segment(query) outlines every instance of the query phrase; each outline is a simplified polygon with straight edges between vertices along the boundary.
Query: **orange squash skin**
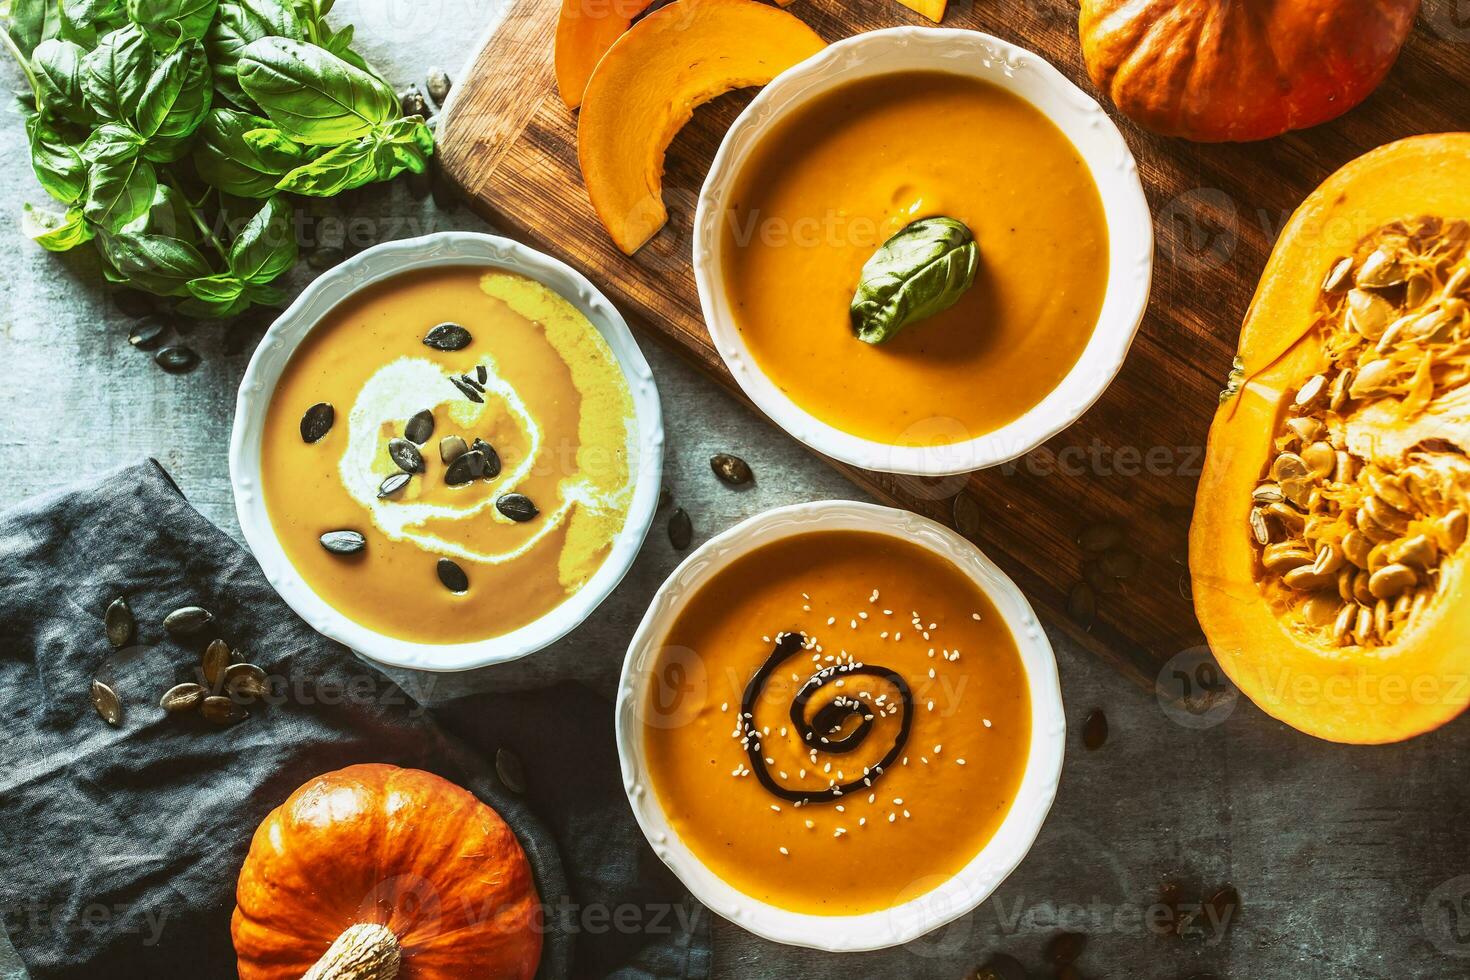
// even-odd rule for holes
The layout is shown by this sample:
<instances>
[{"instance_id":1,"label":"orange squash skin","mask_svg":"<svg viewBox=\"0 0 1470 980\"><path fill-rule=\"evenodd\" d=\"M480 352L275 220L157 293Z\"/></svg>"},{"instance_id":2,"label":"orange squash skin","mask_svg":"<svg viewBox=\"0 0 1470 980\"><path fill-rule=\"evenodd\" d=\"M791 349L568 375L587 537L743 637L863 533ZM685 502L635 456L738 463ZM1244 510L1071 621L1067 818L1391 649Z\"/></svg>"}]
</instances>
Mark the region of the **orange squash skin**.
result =
<instances>
[{"instance_id":1,"label":"orange squash skin","mask_svg":"<svg viewBox=\"0 0 1470 980\"><path fill-rule=\"evenodd\" d=\"M258 826L239 877L232 930L241 980L298 980L351 924L381 923L397 935L403 954L399 980L461 980L466 977L531 978L536 972L542 945L538 900L528 861L513 833L496 812L458 786L428 772L369 763L327 773L306 782Z\"/></svg>"},{"instance_id":2,"label":"orange squash skin","mask_svg":"<svg viewBox=\"0 0 1470 980\"><path fill-rule=\"evenodd\" d=\"M1085 60L1093 81L1124 114L1155 132L1205 142L1260 140L1325 122L1358 105L1383 80L1413 26L1419 0L1082 0L1079 28Z\"/></svg>"},{"instance_id":3,"label":"orange squash skin","mask_svg":"<svg viewBox=\"0 0 1470 980\"><path fill-rule=\"evenodd\" d=\"M1298 634L1268 607L1256 583L1258 557L1248 527L1252 491L1262 477L1279 415L1301 384L1326 364L1320 333L1310 329L1318 290L1332 264L1366 236L1391 223L1426 215L1470 220L1470 132L1409 138L1372 151L1336 172L1297 209L1274 248L1242 327L1239 353L1241 388L1221 404L1213 421L1190 534L1189 560L1195 610L1215 658L1239 689L1268 714L1308 734L1333 741L1365 744L1398 741L1433 729L1458 715L1470 700L1470 549L1463 548L1444 565L1437 598L1395 643L1371 648L1330 646Z\"/></svg>"}]
</instances>

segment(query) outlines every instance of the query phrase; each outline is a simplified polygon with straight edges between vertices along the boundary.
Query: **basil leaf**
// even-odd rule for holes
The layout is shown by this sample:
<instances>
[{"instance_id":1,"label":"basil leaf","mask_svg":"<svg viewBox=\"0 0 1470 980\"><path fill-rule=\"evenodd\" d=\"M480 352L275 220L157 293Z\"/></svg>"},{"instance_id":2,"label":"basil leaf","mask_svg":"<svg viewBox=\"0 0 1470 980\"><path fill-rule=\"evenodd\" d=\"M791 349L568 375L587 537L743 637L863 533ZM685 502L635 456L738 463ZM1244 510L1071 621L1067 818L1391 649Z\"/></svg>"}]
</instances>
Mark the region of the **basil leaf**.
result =
<instances>
[{"instance_id":1,"label":"basil leaf","mask_svg":"<svg viewBox=\"0 0 1470 980\"><path fill-rule=\"evenodd\" d=\"M886 342L909 324L934 315L952 306L973 283L978 263L978 249L969 229L962 222L946 217L931 217L912 222L884 243L863 266L860 281L850 307L851 325L858 339L871 344Z\"/></svg>"},{"instance_id":2,"label":"basil leaf","mask_svg":"<svg viewBox=\"0 0 1470 980\"><path fill-rule=\"evenodd\" d=\"M127 0L128 17L141 29L155 49L161 53L171 52L186 40L203 38L215 16L218 0Z\"/></svg>"},{"instance_id":3,"label":"basil leaf","mask_svg":"<svg viewBox=\"0 0 1470 980\"><path fill-rule=\"evenodd\" d=\"M277 185L278 189L310 196L331 196L373 181L390 179L406 169L416 173L422 173L433 150L433 135L418 117L409 117L380 128L368 137L343 144L285 175Z\"/></svg>"},{"instance_id":4,"label":"basil leaf","mask_svg":"<svg viewBox=\"0 0 1470 980\"><path fill-rule=\"evenodd\" d=\"M231 273L241 281L260 284L268 283L290 269L296 261L298 248L291 222L291 210L282 195L269 198L232 241L227 260Z\"/></svg>"},{"instance_id":5,"label":"basil leaf","mask_svg":"<svg viewBox=\"0 0 1470 980\"><path fill-rule=\"evenodd\" d=\"M87 183L87 164L71 141L57 132L39 116L33 116L27 123L32 168L38 181L50 196L65 204L74 204L85 194Z\"/></svg>"},{"instance_id":6,"label":"basil leaf","mask_svg":"<svg viewBox=\"0 0 1470 980\"><path fill-rule=\"evenodd\" d=\"M32 68L40 88L42 101L48 110L53 110L69 119L79 122L87 122L85 95L82 84L82 62L87 52L74 42L56 38L41 41L32 54Z\"/></svg>"},{"instance_id":7,"label":"basil leaf","mask_svg":"<svg viewBox=\"0 0 1470 980\"><path fill-rule=\"evenodd\" d=\"M96 139L104 131L99 129L83 148L82 156L90 162L85 210L86 218L109 232L115 232L144 213L151 206L157 181L153 165L143 157L139 143L119 138Z\"/></svg>"},{"instance_id":8,"label":"basil leaf","mask_svg":"<svg viewBox=\"0 0 1470 980\"><path fill-rule=\"evenodd\" d=\"M179 193L166 183L159 183L156 187L150 206L144 213L120 229L120 233L137 235L146 233L184 240L197 245L199 234L190 216L187 204Z\"/></svg>"},{"instance_id":9,"label":"basil leaf","mask_svg":"<svg viewBox=\"0 0 1470 980\"><path fill-rule=\"evenodd\" d=\"M192 156L196 171L202 180L223 192L241 197L260 198L271 196L280 177L305 161L305 150L288 141L267 147L265 143L253 147L244 137L247 132L273 129L267 119L230 109L214 108L199 129ZM294 154L287 147L296 147Z\"/></svg>"},{"instance_id":10,"label":"basil leaf","mask_svg":"<svg viewBox=\"0 0 1470 980\"><path fill-rule=\"evenodd\" d=\"M266 37L248 44L237 66L237 79L244 90L288 137L308 145L336 145L368 135L372 130L398 116L398 102L391 88L369 73L316 46L284 38Z\"/></svg>"},{"instance_id":11,"label":"basil leaf","mask_svg":"<svg viewBox=\"0 0 1470 980\"><path fill-rule=\"evenodd\" d=\"M63 214L34 208L26 203L22 215L22 229L28 237L49 251L58 252L66 251L91 239L93 233L79 208L71 208Z\"/></svg>"},{"instance_id":12,"label":"basil leaf","mask_svg":"<svg viewBox=\"0 0 1470 980\"><path fill-rule=\"evenodd\" d=\"M152 53L145 38L135 25L127 25L102 37L95 48L84 57L82 67L82 83L89 105L101 117L108 120L121 120L129 118L149 77L152 61Z\"/></svg>"},{"instance_id":13,"label":"basil leaf","mask_svg":"<svg viewBox=\"0 0 1470 980\"><path fill-rule=\"evenodd\" d=\"M115 273L137 287L159 295L188 296L188 281L212 274L208 264L196 248L187 241L165 235L125 233L101 236L103 254Z\"/></svg>"},{"instance_id":14,"label":"basil leaf","mask_svg":"<svg viewBox=\"0 0 1470 980\"><path fill-rule=\"evenodd\" d=\"M168 140L186 136L193 132L209 110L212 91L210 85L210 69L202 44L198 41L187 41L159 63L144 87L134 116L138 132L145 137Z\"/></svg>"},{"instance_id":15,"label":"basil leaf","mask_svg":"<svg viewBox=\"0 0 1470 980\"><path fill-rule=\"evenodd\" d=\"M179 312L189 317L218 319L236 315L249 307L252 301L249 295L243 293L229 301L206 301L192 296L177 305Z\"/></svg>"},{"instance_id":16,"label":"basil leaf","mask_svg":"<svg viewBox=\"0 0 1470 980\"><path fill-rule=\"evenodd\" d=\"M29 58L42 41L57 36L60 28L59 7L55 0L11 0L6 30L20 51Z\"/></svg>"},{"instance_id":17,"label":"basil leaf","mask_svg":"<svg viewBox=\"0 0 1470 980\"><path fill-rule=\"evenodd\" d=\"M248 44L263 37L277 36L300 40L304 36L301 24L294 9L275 0L227 0L219 5L217 16L211 25L205 42L214 71L216 87L235 101L249 100L237 82L236 69L241 53Z\"/></svg>"},{"instance_id":18,"label":"basil leaf","mask_svg":"<svg viewBox=\"0 0 1470 980\"><path fill-rule=\"evenodd\" d=\"M98 33L119 26L118 21L123 9L122 0L59 0L59 35L89 48L95 45Z\"/></svg>"},{"instance_id":19,"label":"basil leaf","mask_svg":"<svg viewBox=\"0 0 1470 980\"><path fill-rule=\"evenodd\" d=\"M186 287L190 295L206 303L215 304L229 304L242 295L244 285L239 279L229 274L218 274L194 279L187 282Z\"/></svg>"}]
</instances>

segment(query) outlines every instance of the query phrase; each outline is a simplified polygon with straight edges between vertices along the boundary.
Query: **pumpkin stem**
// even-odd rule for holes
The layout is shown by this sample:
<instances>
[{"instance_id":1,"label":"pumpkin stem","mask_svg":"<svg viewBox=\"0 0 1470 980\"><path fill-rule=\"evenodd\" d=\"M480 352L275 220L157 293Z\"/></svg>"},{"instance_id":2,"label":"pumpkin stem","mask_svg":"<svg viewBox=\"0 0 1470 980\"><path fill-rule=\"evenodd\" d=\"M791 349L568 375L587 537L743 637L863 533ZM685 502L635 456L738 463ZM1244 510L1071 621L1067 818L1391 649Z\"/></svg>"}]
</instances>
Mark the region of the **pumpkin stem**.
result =
<instances>
[{"instance_id":1,"label":"pumpkin stem","mask_svg":"<svg viewBox=\"0 0 1470 980\"><path fill-rule=\"evenodd\" d=\"M301 980L393 980L399 972L401 961L401 949L397 936L390 930L378 923L360 923L346 929L313 967L303 976Z\"/></svg>"}]
</instances>

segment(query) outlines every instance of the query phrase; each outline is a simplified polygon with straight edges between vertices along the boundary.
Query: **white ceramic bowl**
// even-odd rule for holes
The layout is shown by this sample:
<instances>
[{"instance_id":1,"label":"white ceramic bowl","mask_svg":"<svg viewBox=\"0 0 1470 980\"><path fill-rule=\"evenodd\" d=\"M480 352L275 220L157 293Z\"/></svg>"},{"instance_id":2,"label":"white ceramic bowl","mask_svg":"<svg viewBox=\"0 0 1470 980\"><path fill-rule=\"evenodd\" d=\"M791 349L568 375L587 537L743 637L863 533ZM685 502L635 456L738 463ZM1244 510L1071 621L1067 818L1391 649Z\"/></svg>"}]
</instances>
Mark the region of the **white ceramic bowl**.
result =
<instances>
[{"instance_id":1,"label":"white ceramic bowl","mask_svg":"<svg viewBox=\"0 0 1470 980\"><path fill-rule=\"evenodd\" d=\"M1055 660L1047 637L1018 587L971 543L947 527L907 511L848 501L823 501L776 508L749 519L707 542L685 559L660 588L630 644L617 695L616 730L624 786L638 822L654 851L704 905L749 931L772 941L838 952L855 952L889 947L911 941L973 910L999 886L1030 849L1054 800L1060 776L1065 742L1065 721ZM858 915L820 916L784 910L740 892L713 874L676 835L650 782L643 747L644 704L656 684L653 670L665 635L688 599L724 567L761 546L792 535L829 530L870 530L928 548L968 574L992 601L1016 640L1028 681L1032 720L1030 754L1016 799L993 838L960 872L892 909Z\"/></svg>"},{"instance_id":2,"label":"white ceramic bowl","mask_svg":"<svg viewBox=\"0 0 1470 980\"><path fill-rule=\"evenodd\" d=\"M1030 451L1075 421L1097 400L1119 370L1143 316L1149 294L1153 256L1152 221L1133 158L1120 132L1099 105L1037 54L977 31L901 26L862 34L839 41L775 78L741 113L722 141L699 197L694 229L693 266L705 322L719 354L747 396L790 435L827 456L866 469L914 475L951 475L1001 463ZM1095 331L1075 366L1044 400L1007 426L973 439L935 447L895 446L860 438L821 421L796 404L771 381L751 355L737 327L722 280L723 216L735 179L756 146L786 114L820 94L861 78L917 70L937 70L971 76L1000 86L1036 106L1069 138L1087 163L1102 199L1110 244L1108 283Z\"/></svg>"},{"instance_id":3,"label":"white ceramic bowl","mask_svg":"<svg viewBox=\"0 0 1470 980\"><path fill-rule=\"evenodd\" d=\"M299 616L321 633L374 660L394 666L431 671L466 670L513 660L546 647L582 622L622 579L635 557L652 522L660 487L664 438L659 397L652 373L621 315L594 285L568 265L506 238L477 233L445 232L373 246L345 261L311 283L271 327L253 355L239 389L229 457L236 510L246 541L274 588ZM635 491L626 522L602 566L582 588L537 620L501 636L457 645L416 643L380 634L344 616L315 593L288 560L272 527L261 492L260 463L265 414L275 388L292 353L316 323L337 304L360 288L414 270L450 266L478 266L511 270L540 281L574 304L605 338L619 362L635 406L639 436Z\"/></svg>"}]
</instances>

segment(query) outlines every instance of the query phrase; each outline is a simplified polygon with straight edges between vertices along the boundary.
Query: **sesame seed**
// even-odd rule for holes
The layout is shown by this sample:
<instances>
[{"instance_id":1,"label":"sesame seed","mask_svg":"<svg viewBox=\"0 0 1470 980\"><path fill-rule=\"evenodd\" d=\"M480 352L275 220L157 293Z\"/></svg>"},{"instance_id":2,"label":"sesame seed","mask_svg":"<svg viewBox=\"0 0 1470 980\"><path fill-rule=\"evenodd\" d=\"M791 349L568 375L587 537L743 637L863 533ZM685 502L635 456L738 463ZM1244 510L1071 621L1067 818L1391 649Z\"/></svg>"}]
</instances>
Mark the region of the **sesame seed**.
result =
<instances>
[{"instance_id":1,"label":"sesame seed","mask_svg":"<svg viewBox=\"0 0 1470 980\"><path fill-rule=\"evenodd\" d=\"M983 721L985 728L992 728L992 723L990 719L986 718Z\"/></svg>"},{"instance_id":2,"label":"sesame seed","mask_svg":"<svg viewBox=\"0 0 1470 980\"><path fill-rule=\"evenodd\" d=\"M906 808L902 811L905 819L909 819L911 816L910 812Z\"/></svg>"},{"instance_id":3,"label":"sesame seed","mask_svg":"<svg viewBox=\"0 0 1470 980\"><path fill-rule=\"evenodd\" d=\"M781 807L777 804L770 804L772 812L781 812Z\"/></svg>"},{"instance_id":4,"label":"sesame seed","mask_svg":"<svg viewBox=\"0 0 1470 980\"><path fill-rule=\"evenodd\" d=\"M961 766L965 765L965 759L961 758L956 759L956 764Z\"/></svg>"},{"instance_id":5,"label":"sesame seed","mask_svg":"<svg viewBox=\"0 0 1470 980\"><path fill-rule=\"evenodd\" d=\"M866 611L861 611L858 615L860 619L864 620L868 620L868 615Z\"/></svg>"},{"instance_id":6,"label":"sesame seed","mask_svg":"<svg viewBox=\"0 0 1470 980\"><path fill-rule=\"evenodd\" d=\"M887 816L888 822L892 823L896 822L897 817L893 812L889 812Z\"/></svg>"},{"instance_id":7,"label":"sesame seed","mask_svg":"<svg viewBox=\"0 0 1470 980\"><path fill-rule=\"evenodd\" d=\"M835 624L835 617L829 617L826 624L830 626Z\"/></svg>"},{"instance_id":8,"label":"sesame seed","mask_svg":"<svg viewBox=\"0 0 1470 980\"><path fill-rule=\"evenodd\" d=\"M977 621L981 621L981 615L977 612L973 612L971 615L973 620Z\"/></svg>"},{"instance_id":9,"label":"sesame seed","mask_svg":"<svg viewBox=\"0 0 1470 980\"><path fill-rule=\"evenodd\" d=\"M812 819L808 819L804 821L806 829L810 830L815 828L815 823Z\"/></svg>"},{"instance_id":10,"label":"sesame seed","mask_svg":"<svg viewBox=\"0 0 1470 980\"><path fill-rule=\"evenodd\" d=\"M833 838L840 837L846 833L846 829L842 827L837 827L834 832Z\"/></svg>"},{"instance_id":11,"label":"sesame seed","mask_svg":"<svg viewBox=\"0 0 1470 980\"><path fill-rule=\"evenodd\" d=\"M789 855L788 847L782 846L778 848L780 854L784 856Z\"/></svg>"}]
</instances>

